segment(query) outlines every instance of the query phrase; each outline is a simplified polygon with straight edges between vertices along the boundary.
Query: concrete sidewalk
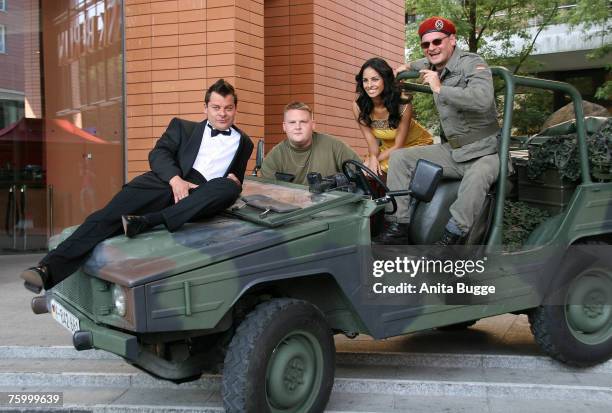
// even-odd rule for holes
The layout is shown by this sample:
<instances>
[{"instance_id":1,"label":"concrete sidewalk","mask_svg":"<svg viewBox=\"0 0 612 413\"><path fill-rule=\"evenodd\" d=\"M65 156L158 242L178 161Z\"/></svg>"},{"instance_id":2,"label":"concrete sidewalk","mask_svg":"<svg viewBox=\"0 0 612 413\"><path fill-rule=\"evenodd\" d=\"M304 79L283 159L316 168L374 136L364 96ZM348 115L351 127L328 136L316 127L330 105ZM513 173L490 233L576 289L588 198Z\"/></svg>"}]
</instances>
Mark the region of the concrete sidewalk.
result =
<instances>
[{"instance_id":1,"label":"concrete sidewalk","mask_svg":"<svg viewBox=\"0 0 612 413\"><path fill-rule=\"evenodd\" d=\"M0 308L2 328L0 328L0 345L43 346L72 345L72 338L69 332L53 320L49 314L41 315L34 315L30 308L30 302L34 295L23 288L23 283L19 277L20 272L25 268L35 265L42 256L41 254L34 255L0 255Z\"/></svg>"},{"instance_id":2,"label":"concrete sidewalk","mask_svg":"<svg viewBox=\"0 0 612 413\"><path fill-rule=\"evenodd\" d=\"M431 330L374 342L370 337L363 335L351 340L339 335L336 338L337 350L342 351L371 352L410 352L530 355L543 355L534 342L525 316L507 314L482 320L467 330L455 332L444 332ZM0 346L52 346L73 345L70 333L54 321L49 314L36 315L31 312L30 301L34 295L23 288L19 274L23 269L36 264L43 255L10 255L0 256L0 308L2 323L0 330Z\"/></svg>"}]
</instances>

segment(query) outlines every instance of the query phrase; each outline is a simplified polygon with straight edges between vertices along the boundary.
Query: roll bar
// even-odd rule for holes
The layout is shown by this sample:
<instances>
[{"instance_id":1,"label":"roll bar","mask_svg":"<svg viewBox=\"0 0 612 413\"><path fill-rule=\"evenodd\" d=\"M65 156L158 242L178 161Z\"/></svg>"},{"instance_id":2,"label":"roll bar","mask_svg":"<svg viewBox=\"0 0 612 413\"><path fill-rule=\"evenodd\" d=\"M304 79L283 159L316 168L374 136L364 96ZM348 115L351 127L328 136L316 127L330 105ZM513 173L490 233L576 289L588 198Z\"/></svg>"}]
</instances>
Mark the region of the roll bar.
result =
<instances>
[{"instance_id":1,"label":"roll bar","mask_svg":"<svg viewBox=\"0 0 612 413\"><path fill-rule=\"evenodd\" d=\"M580 94L574 86L561 82L543 79L531 78L512 74L509 70L503 67L491 67L492 74L503 79L505 84L505 93L501 142L499 153L500 161L500 167L493 223L487 246L501 245L503 222L503 213L508 173L508 165L505 160L509 159L509 150L515 92L517 86L523 86L562 92L570 96L574 105L577 132L582 185L592 183L590 175L582 99ZM429 86L405 81L404 86L409 90L426 93L432 93ZM404 71L399 73L397 77L399 81L418 78L420 74L416 71Z\"/></svg>"}]
</instances>

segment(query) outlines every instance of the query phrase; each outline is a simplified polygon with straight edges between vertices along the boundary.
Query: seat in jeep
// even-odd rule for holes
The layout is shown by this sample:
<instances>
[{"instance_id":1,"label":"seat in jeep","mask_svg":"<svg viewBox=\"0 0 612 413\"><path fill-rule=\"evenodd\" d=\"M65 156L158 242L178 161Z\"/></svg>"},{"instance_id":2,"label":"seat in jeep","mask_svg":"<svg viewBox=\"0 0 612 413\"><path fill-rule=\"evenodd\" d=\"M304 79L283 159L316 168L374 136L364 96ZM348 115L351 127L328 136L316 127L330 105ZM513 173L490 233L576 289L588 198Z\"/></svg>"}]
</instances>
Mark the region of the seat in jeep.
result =
<instances>
[{"instance_id":1,"label":"seat in jeep","mask_svg":"<svg viewBox=\"0 0 612 413\"><path fill-rule=\"evenodd\" d=\"M450 212L450 206L456 200L459 187L461 180L444 178L440 183L436 191L432 200L428 203L418 203L411 220L410 231L410 239L413 244L422 245L432 245L441 238L445 227L451 217ZM481 211L475 222L473 227L466 240L465 244L479 244L484 242L492 219L495 201L495 184L488 193Z\"/></svg>"}]
</instances>

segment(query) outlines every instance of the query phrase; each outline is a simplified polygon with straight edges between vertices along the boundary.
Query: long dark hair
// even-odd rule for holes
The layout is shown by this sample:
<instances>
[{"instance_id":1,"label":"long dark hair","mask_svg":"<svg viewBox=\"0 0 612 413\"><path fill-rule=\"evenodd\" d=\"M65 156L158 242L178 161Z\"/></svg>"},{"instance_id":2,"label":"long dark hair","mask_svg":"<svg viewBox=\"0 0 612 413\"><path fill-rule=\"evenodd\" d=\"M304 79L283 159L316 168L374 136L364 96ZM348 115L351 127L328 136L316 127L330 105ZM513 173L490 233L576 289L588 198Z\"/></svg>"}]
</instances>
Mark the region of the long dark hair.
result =
<instances>
[{"instance_id":1,"label":"long dark hair","mask_svg":"<svg viewBox=\"0 0 612 413\"><path fill-rule=\"evenodd\" d=\"M372 99L367 94L363 86L363 73L365 69L369 67L375 70L381 77L384 83L384 88L381 96L383 103L389 114L388 122L391 129L397 128L400 122L401 116L400 112L401 96L399 88L396 83L392 69L384 59L376 57L368 60L363 64L359 72L355 77L356 83L356 91L359 95L356 101L360 111L358 121L365 126L371 127L372 121L371 116L374 106Z\"/></svg>"}]
</instances>

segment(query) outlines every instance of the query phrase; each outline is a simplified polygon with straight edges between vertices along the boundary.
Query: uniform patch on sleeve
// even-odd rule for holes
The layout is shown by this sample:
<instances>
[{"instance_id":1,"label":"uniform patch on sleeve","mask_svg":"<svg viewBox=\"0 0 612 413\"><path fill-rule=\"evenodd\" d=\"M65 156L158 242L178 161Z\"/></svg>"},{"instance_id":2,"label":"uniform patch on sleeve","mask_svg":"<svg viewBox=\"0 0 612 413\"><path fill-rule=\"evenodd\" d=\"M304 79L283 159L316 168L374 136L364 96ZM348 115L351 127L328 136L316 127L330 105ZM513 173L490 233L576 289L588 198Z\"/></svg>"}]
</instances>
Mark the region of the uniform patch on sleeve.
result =
<instances>
[{"instance_id":1,"label":"uniform patch on sleeve","mask_svg":"<svg viewBox=\"0 0 612 413\"><path fill-rule=\"evenodd\" d=\"M475 69L478 70L486 70L488 69L486 65L478 64L480 65L476 65Z\"/></svg>"}]
</instances>

